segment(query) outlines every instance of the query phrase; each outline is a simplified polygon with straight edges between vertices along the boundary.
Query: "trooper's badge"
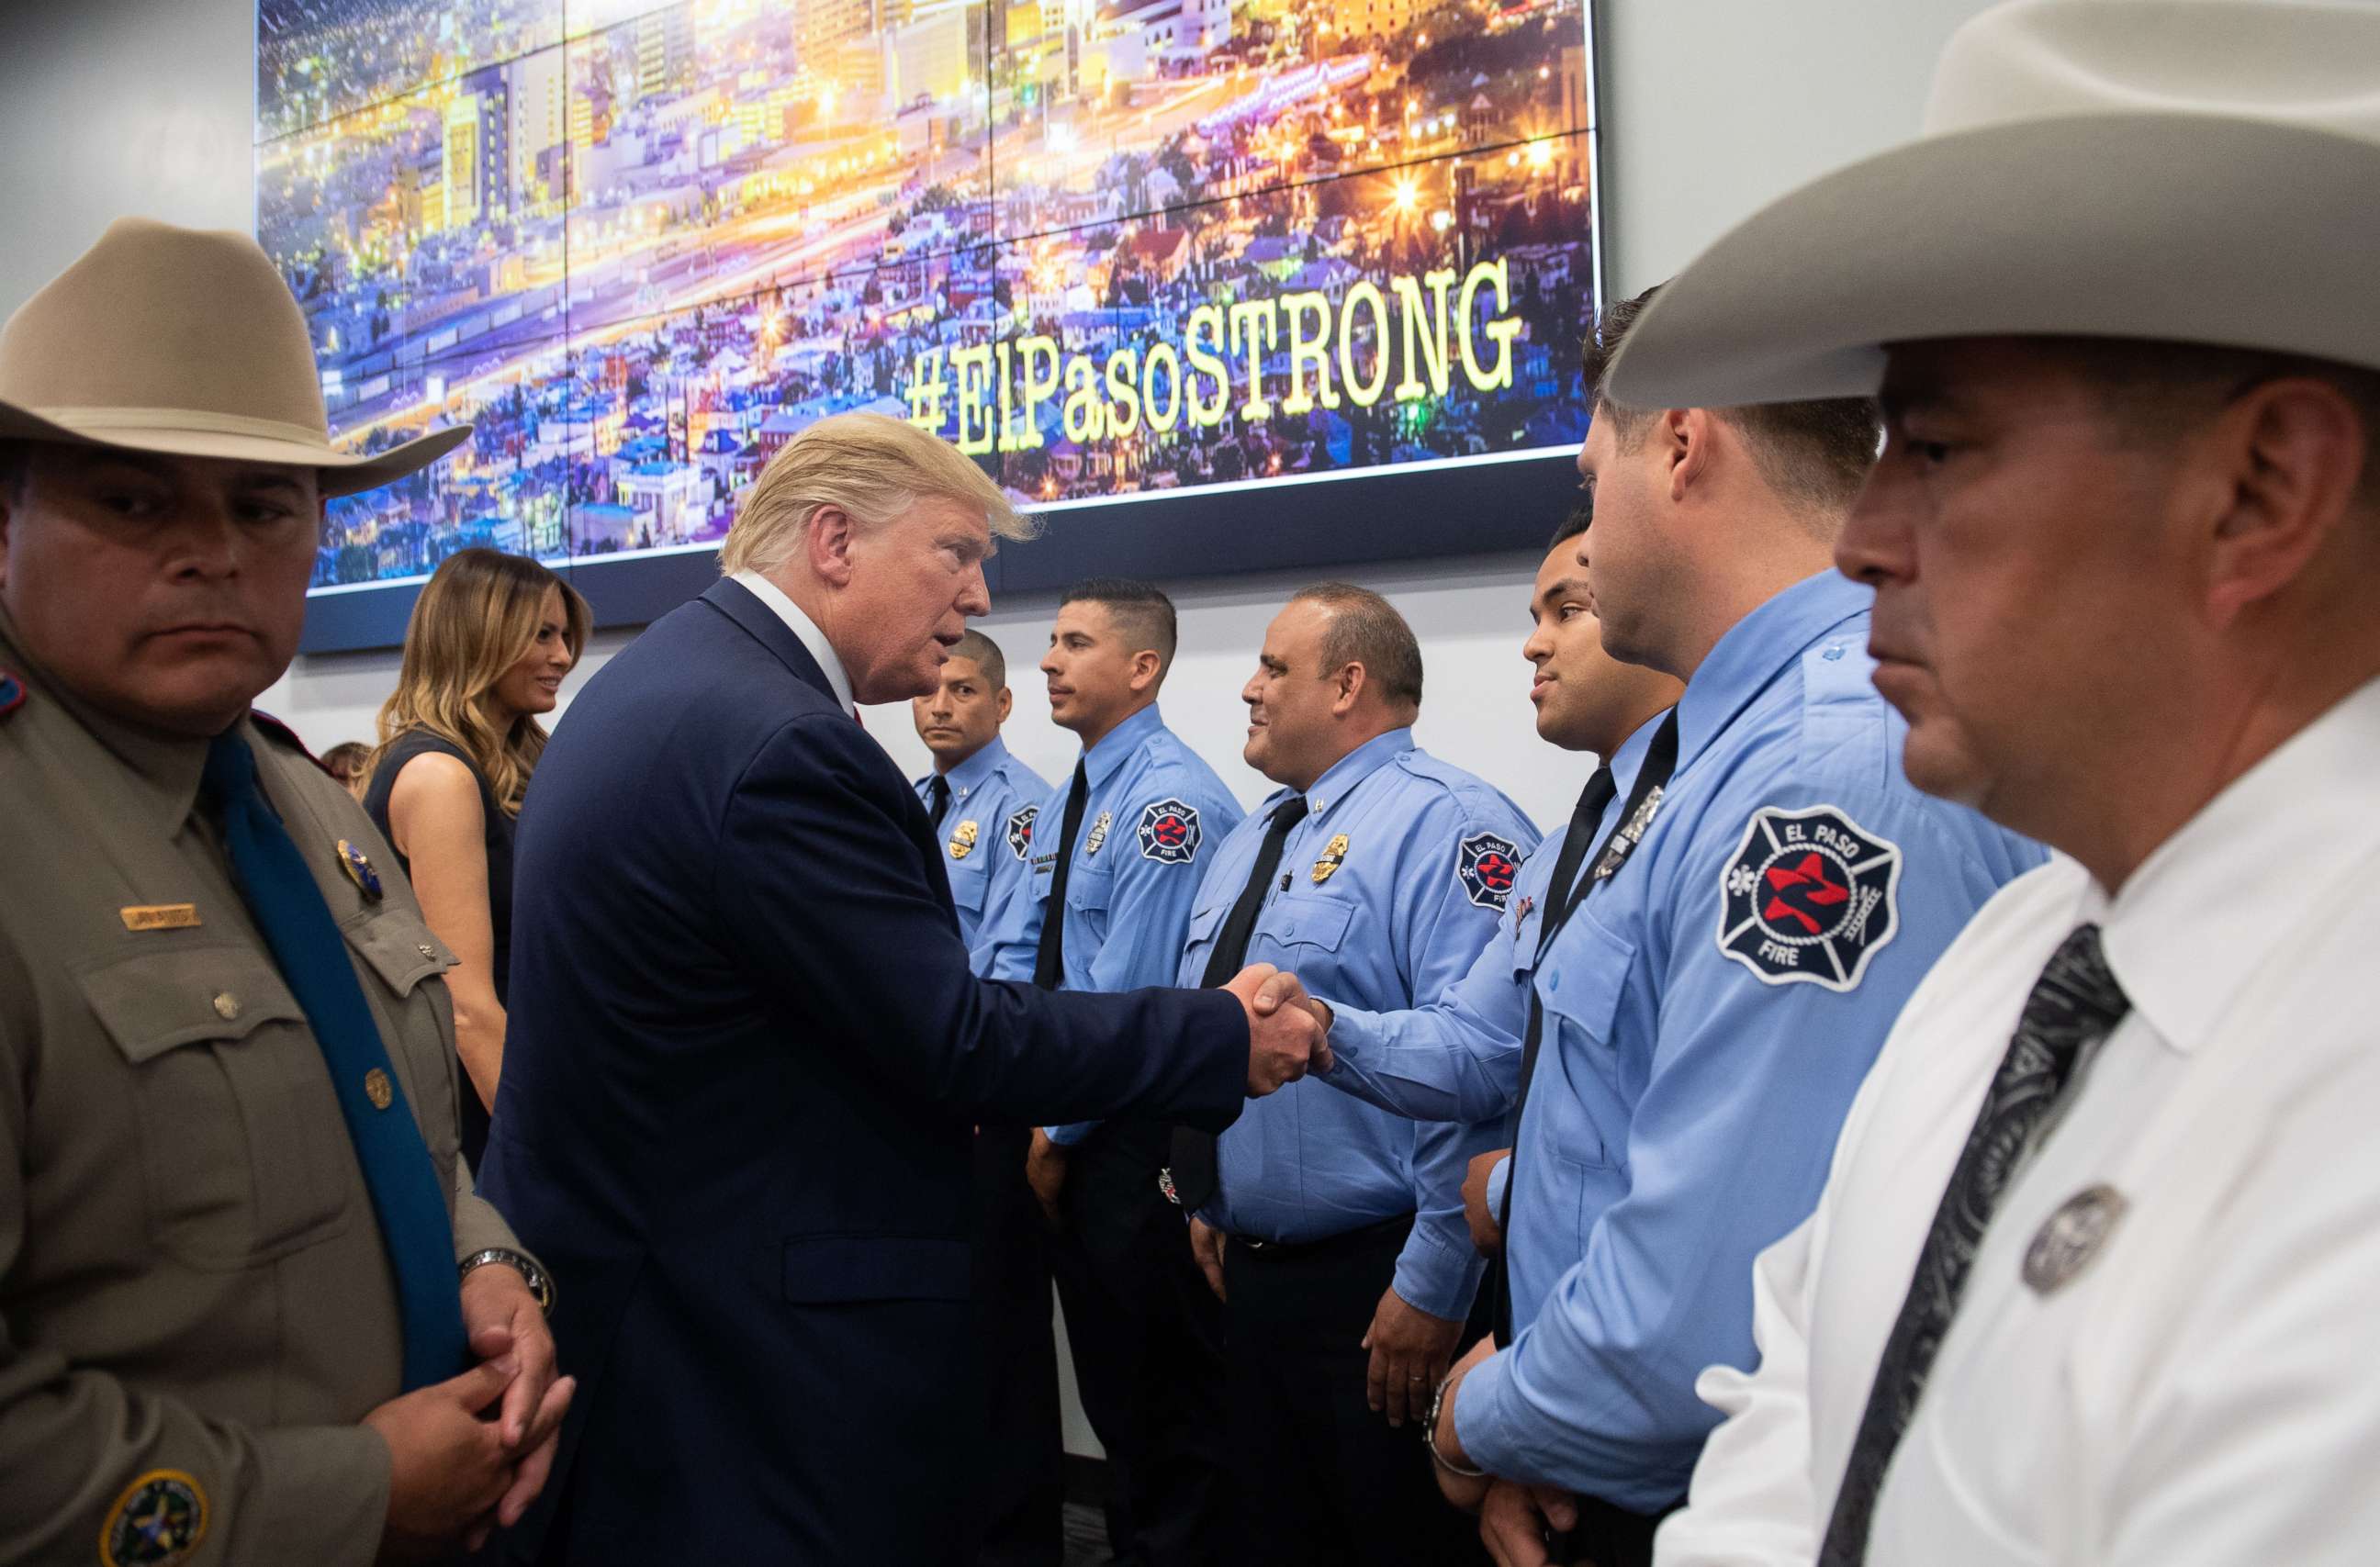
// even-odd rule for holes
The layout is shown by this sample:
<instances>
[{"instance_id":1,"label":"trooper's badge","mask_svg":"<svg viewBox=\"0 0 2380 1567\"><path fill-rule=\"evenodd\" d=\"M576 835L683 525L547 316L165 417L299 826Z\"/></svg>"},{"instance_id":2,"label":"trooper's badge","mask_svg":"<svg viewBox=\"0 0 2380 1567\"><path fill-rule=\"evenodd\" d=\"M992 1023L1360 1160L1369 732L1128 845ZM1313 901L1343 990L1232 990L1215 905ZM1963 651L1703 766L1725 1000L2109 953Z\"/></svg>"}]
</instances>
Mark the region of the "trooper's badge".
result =
<instances>
[{"instance_id":1,"label":"trooper's badge","mask_svg":"<svg viewBox=\"0 0 2380 1567\"><path fill-rule=\"evenodd\" d=\"M1502 911L1521 869L1522 857L1516 844L1497 834L1483 832L1461 840L1456 872L1459 883L1474 905Z\"/></svg>"},{"instance_id":2,"label":"trooper's badge","mask_svg":"<svg viewBox=\"0 0 2380 1567\"><path fill-rule=\"evenodd\" d=\"M1791 810L1771 807L1755 811L1737 852L1721 873L1721 907L1716 938L1720 950L1772 986L1805 980L1839 992L1856 988L1870 959L1897 931L1897 887L1902 858L1898 846L1864 831L1843 812L1830 806Z\"/></svg>"},{"instance_id":3,"label":"trooper's badge","mask_svg":"<svg viewBox=\"0 0 2380 1567\"><path fill-rule=\"evenodd\" d=\"M207 1500L195 1478L178 1470L152 1470L139 1476L119 1497L103 1529L100 1552L106 1567L170 1567L188 1559L203 1538L208 1522Z\"/></svg>"},{"instance_id":4,"label":"trooper's badge","mask_svg":"<svg viewBox=\"0 0 2380 1567\"><path fill-rule=\"evenodd\" d=\"M340 839L336 846L342 869L368 902L378 902L383 897L383 888L380 878L368 856L348 840Z\"/></svg>"},{"instance_id":5,"label":"trooper's badge","mask_svg":"<svg viewBox=\"0 0 2380 1567\"><path fill-rule=\"evenodd\" d=\"M2127 1199L2108 1184L2096 1184L2069 1198L2046 1220L2029 1245L2022 1268L2023 1282L2037 1294L2049 1294L2074 1278L2095 1259L2129 1206Z\"/></svg>"},{"instance_id":6,"label":"trooper's badge","mask_svg":"<svg viewBox=\"0 0 2380 1567\"><path fill-rule=\"evenodd\" d=\"M1097 855L1103 846L1112 825L1112 813L1103 810L1093 822L1087 834L1084 855L1087 856Z\"/></svg>"},{"instance_id":7,"label":"trooper's badge","mask_svg":"<svg viewBox=\"0 0 2380 1567\"><path fill-rule=\"evenodd\" d=\"M1140 817L1136 832L1141 853L1145 858L1169 864L1186 864L1195 860L1201 839L1200 819L1196 808L1178 799L1170 798L1148 805Z\"/></svg>"},{"instance_id":8,"label":"trooper's badge","mask_svg":"<svg viewBox=\"0 0 2380 1567\"><path fill-rule=\"evenodd\" d=\"M979 824L972 820L960 821L948 841L947 847L950 857L954 860L963 860L972 853L979 838Z\"/></svg>"},{"instance_id":9,"label":"trooper's badge","mask_svg":"<svg viewBox=\"0 0 2380 1567\"><path fill-rule=\"evenodd\" d=\"M1313 865L1310 874L1313 884L1320 885L1328 881L1343 862L1350 844L1349 835L1342 833L1333 836L1328 843L1322 855Z\"/></svg>"},{"instance_id":10,"label":"trooper's badge","mask_svg":"<svg viewBox=\"0 0 2380 1567\"><path fill-rule=\"evenodd\" d=\"M1038 805L1028 805L1012 814L1005 826L1005 842L1018 860L1024 861L1029 858L1034 824L1039 808Z\"/></svg>"},{"instance_id":11,"label":"trooper's badge","mask_svg":"<svg viewBox=\"0 0 2380 1567\"><path fill-rule=\"evenodd\" d=\"M4 670L0 670L0 718L4 718L22 705L26 698L26 688L18 678Z\"/></svg>"}]
</instances>

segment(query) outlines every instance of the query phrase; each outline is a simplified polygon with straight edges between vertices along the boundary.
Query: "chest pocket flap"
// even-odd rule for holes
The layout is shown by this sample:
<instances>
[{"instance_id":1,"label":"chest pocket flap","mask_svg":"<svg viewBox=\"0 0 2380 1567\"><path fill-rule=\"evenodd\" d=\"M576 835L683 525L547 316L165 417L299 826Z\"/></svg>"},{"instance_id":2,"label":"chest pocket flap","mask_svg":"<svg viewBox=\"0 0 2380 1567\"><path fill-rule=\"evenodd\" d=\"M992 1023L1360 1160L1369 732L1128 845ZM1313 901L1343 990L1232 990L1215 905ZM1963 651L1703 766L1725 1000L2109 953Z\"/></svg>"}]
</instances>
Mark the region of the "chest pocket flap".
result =
<instances>
[{"instance_id":1,"label":"chest pocket flap","mask_svg":"<svg viewBox=\"0 0 2380 1567\"><path fill-rule=\"evenodd\" d=\"M1333 952L1339 949L1354 915L1353 905L1338 899L1310 897L1286 900L1269 914L1264 925L1268 936L1283 945L1307 945Z\"/></svg>"},{"instance_id":2,"label":"chest pocket flap","mask_svg":"<svg viewBox=\"0 0 2380 1567\"><path fill-rule=\"evenodd\" d=\"M1111 908L1113 893L1112 862L1105 857L1116 851L1112 834L1099 856L1078 854L1070 871L1066 892L1066 904L1078 910L1103 912Z\"/></svg>"},{"instance_id":3,"label":"chest pocket flap","mask_svg":"<svg viewBox=\"0 0 2380 1567\"><path fill-rule=\"evenodd\" d=\"M260 954L243 946L218 943L129 954L86 968L79 976L84 998L126 1059L137 1065L174 1049L203 1039L241 1040L266 1021L305 1023L304 1013L275 968Z\"/></svg>"},{"instance_id":4,"label":"chest pocket flap","mask_svg":"<svg viewBox=\"0 0 2380 1567\"><path fill-rule=\"evenodd\" d=\"M420 980L455 966L458 960L420 918L402 909L383 909L370 912L345 927L346 941L397 996L408 995Z\"/></svg>"},{"instance_id":5,"label":"chest pocket flap","mask_svg":"<svg viewBox=\"0 0 2380 1567\"><path fill-rule=\"evenodd\" d=\"M955 905L971 913L980 913L986 897L990 880L990 864L980 844L967 857L958 860L949 859L946 845L943 850L946 880Z\"/></svg>"},{"instance_id":6,"label":"chest pocket flap","mask_svg":"<svg viewBox=\"0 0 2380 1567\"><path fill-rule=\"evenodd\" d=\"M1548 1016L1560 1018L1607 1050L1612 1047L1618 1004L1624 990L1634 955L1633 945L1610 932L1593 917L1591 907L1579 909L1558 936L1538 968L1536 990Z\"/></svg>"}]
</instances>

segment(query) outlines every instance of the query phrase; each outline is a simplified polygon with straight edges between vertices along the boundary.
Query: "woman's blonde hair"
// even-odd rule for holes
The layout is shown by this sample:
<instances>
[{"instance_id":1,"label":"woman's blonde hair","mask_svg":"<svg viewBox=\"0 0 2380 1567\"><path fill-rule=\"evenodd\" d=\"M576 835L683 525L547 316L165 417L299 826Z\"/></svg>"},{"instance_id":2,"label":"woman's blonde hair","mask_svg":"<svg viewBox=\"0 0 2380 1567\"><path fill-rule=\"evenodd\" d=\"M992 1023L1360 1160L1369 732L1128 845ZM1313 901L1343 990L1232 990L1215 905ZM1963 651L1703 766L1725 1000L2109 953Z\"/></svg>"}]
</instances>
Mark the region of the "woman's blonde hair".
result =
<instances>
[{"instance_id":1,"label":"woman's blonde hair","mask_svg":"<svg viewBox=\"0 0 2380 1567\"><path fill-rule=\"evenodd\" d=\"M868 528L892 520L921 497L941 497L983 509L990 532L1012 541L1033 537L1033 526L1016 513L1000 488L972 461L939 437L903 421L880 414L852 413L828 417L809 425L775 455L744 496L721 552L722 573L776 571L794 557L817 510L832 504Z\"/></svg>"},{"instance_id":2,"label":"woman's blonde hair","mask_svg":"<svg viewBox=\"0 0 2380 1567\"><path fill-rule=\"evenodd\" d=\"M392 744L408 731L426 731L455 745L472 759L502 809L516 815L548 735L535 718L524 713L502 725L487 701L499 679L527 654L539 634L547 589L559 589L564 602L564 637L575 661L582 653L590 629L590 613L585 600L559 577L534 560L482 547L461 550L440 565L416 601L408 625L398 685L378 713L379 744L370 764L375 771Z\"/></svg>"}]
</instances>

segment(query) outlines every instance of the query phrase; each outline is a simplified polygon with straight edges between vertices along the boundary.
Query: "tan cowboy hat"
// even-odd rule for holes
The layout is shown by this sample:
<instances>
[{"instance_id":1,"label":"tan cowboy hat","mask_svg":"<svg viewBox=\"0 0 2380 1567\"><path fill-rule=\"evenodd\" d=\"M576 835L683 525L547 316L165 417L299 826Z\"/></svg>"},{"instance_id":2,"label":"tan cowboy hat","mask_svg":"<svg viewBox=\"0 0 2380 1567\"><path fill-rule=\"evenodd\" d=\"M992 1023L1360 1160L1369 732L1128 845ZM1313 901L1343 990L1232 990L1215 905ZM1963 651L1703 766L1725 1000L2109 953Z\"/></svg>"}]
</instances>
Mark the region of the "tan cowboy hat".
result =
<instances>
[{"instance_id":1,"label":"tan cowboy hat","mask_svg":"<svg viewBox=\"0 0 2380 1567\"><path fill-rule=\"evenodd\" d=\"M326 497L349 494L393 481L434 461L468 439L469 425L444 428L389 450L363 456L333 447L307 322L272 261L254 240L239 233L194 231L135 217L114 223L94 246L0 325L0 439L107 445L143 451L314 468Z\"/></svg>"},{"instance_id":2,"label":"tan cowboy hat","mask_svg":"<svg viewBox=\"0 0 2380 1567\"><path fill-rule=\"evenodd\" d=\"M1872 394L1881 383L1884 344L1970 335L2073 335L2172 341L2284 352L2380 369L2380 4L2353 0L2022 0L1985 12L1953 36L1937 68L1921 140L1823 177L1769 206L1726 236L1658 292L1629 331L1605 383L1613 401L1634 407L1722 406Z\"/></svg>"}]
</instances>

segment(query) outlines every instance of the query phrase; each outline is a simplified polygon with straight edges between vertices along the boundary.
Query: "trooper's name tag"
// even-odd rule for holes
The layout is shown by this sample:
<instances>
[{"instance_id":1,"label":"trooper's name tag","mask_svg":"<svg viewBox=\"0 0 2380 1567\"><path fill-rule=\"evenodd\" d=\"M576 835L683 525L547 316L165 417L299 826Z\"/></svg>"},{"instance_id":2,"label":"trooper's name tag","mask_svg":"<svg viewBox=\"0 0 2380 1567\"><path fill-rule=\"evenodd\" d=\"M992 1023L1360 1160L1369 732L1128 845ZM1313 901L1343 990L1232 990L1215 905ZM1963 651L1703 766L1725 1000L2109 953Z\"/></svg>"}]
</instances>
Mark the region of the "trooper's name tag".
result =
<instances>
[{"instance_id":1,"label":"trooper's name tag","mask_svg":"<svg viewBox=\"0 0 2380 1567\"><path fill-rule=\"evenodd\" d=\"M128 931L137 932L197 928L201 925L200 915L192 903L152 905L131 905L119 908L119 916Z\"/></svg>"}]
</instances>

